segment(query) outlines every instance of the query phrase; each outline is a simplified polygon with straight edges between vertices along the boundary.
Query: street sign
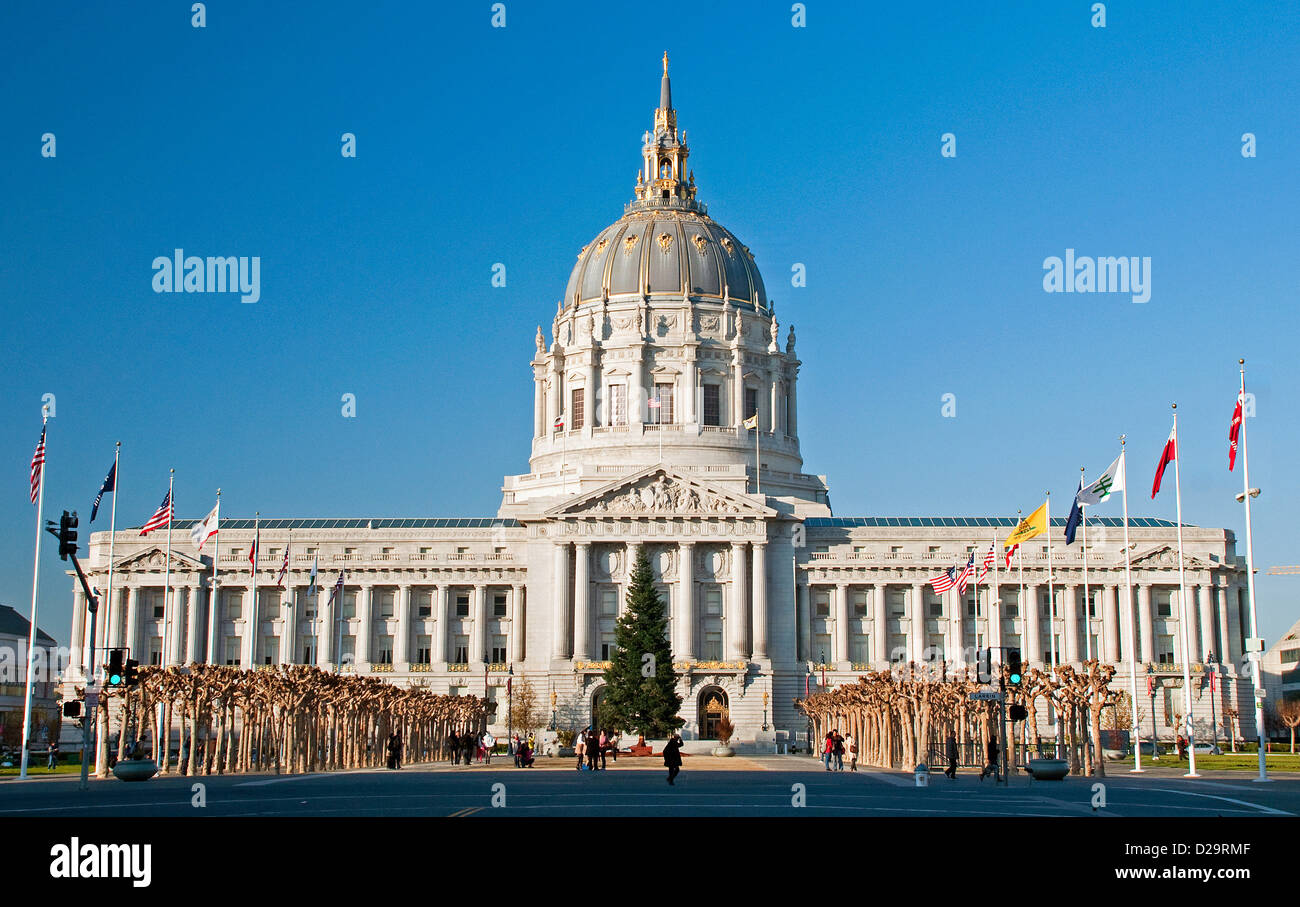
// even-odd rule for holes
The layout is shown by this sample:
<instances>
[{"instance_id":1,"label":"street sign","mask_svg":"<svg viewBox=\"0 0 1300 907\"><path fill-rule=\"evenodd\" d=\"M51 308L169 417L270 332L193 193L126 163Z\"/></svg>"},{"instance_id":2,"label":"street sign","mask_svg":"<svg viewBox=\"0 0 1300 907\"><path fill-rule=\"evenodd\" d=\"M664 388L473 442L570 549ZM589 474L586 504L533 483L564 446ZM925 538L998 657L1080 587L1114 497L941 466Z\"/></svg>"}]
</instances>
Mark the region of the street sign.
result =
<instances>
[{"instance_id":1,"label":"street sign","mask_svg":"<svg viewBox=\"0 0 1300 907\"><path fill-rule=\"evenodd\" d=\"M1003 697L1001 693L989 690L991 691L980 691L970 694L969 699L980 701L1001 701Z\"/></svg>"}]
</instances>

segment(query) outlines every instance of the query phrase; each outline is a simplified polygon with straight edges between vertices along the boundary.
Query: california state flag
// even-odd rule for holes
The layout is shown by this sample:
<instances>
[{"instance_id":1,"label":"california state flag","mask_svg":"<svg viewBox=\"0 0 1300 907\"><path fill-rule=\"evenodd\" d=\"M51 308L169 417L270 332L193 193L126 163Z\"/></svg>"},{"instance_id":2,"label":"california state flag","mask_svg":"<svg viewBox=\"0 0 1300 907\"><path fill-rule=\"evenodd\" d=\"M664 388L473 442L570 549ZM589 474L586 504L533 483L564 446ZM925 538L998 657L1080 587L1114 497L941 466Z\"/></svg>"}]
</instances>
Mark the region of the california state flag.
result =
<instances>
[{"instance_id":1,"label":"california state flag","mask_svg":"<svg viewBox=\"0 0 1300 907\"><path fill-rule=\"evenodd\" d=\"M194 525L191 530L191 539L200 553L206 540L216 534L218 527L218 520L219 502L204 520Z\"/></svg>"},{"instance_id":2,"label":"california state flag","mask_svg":"<svg viewBox=\"0 0 1300 907\"><path fill-rule=\"evenodd\" d=\"M1239 392L1230 426L1229 470L1233 471L1235 464L1235 460L1238 449L1239 437L1243 416L1242 396Z\"/></svg>"},{"instance_id":3,"label":"california state flag","mask_svg":"<svg viewBox=\"0 0 1300 907\"><path fill-rule=\"evenodd\" d=\"M1155 475L1152 490L1152 499L1154 499L1160 488L1163 475L1168 464L1176 459L1176 429L1172 429L1163 450Z\"/></svg>"}]
</instances>

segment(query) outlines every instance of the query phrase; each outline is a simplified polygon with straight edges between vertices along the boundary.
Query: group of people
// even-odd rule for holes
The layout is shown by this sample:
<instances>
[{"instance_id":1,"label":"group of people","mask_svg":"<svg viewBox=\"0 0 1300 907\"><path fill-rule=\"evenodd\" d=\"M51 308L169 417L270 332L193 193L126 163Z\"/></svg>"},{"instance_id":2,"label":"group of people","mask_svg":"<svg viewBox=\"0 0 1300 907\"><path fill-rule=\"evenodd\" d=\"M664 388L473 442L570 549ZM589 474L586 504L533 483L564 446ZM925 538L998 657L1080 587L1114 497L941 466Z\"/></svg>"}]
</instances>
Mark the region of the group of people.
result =
<instances>
[{"instance_id":1,"label":"group of people","mask_svg":"<svg viewBox=\"0 0 1300 907\"><path fill-rule=\"evenodd\" d=\"M1001 780L999 756L1001 752L996 737L990 736L986 749L986 760L979 777L981 781L991 773L996 781ZM958 743L954 734L949 733L945 746L948 765L944 772L945 776L951 779L955 779L958 765L959 753Z\"/></svg>"},{"instance_id":2,"label":"group of people","mask_svg":"<svg viewBox=\"0 0 1300 907\"><path fill-rule=\"evenodd\" d=\"M387 767L394 770L400 769L403 746L400 730L390 735L387 742Z\"/></svg>"},{"instance_id":3,"label":"group of people","mask_svg":"<svg viewBox=\"0 0 1300 907\"><path fill-rule=\"evenodd\" d=\"M468 731L459 735L454 730L447 737L447 744L453 764L472 764L476 756L478 762L490 764L492 751L496 744L496 737L488 731L475 734Z\"/></svg>"},{"instance_id":4,"label":"group of people","mask_svg":"<svg viewBox=\"0 0 1300 907\"><path fill-rule=\"evenodd\" d=\"M583 730L575 733L575 753L577 757L577 770L588 770L593 771L605 769L608 754L612 753L616 763L621 736L616 733L611 734L605 731L597 732L593 725L589 725Z\"/></svg>"},{"instance_id":5,"label":"group of people","mask_svg":"<svg viewBox=\"0 0 1300 907\"><path fill-rule=\"evenodd\" d=\"M850 771L856 771L858 748L852 734L843 737L836 728L828 731L823 743L822 758L826 771L843 771L843 758L846 751L850 757ZM835 766L832 770L832 760Z\"/></svg>"},{"instance_id":6,"label":"group of people","mask_svg":"<svg viewBox=\"0 0 1300 907\"><path fill-rule=\"evenodd\" d=\"M522 768L532 767L535 761L535 741L533 735L529 734L526 738L521 738L519 734L514 734L514 761L515 767Z\"/></svg>"}]
</instances>

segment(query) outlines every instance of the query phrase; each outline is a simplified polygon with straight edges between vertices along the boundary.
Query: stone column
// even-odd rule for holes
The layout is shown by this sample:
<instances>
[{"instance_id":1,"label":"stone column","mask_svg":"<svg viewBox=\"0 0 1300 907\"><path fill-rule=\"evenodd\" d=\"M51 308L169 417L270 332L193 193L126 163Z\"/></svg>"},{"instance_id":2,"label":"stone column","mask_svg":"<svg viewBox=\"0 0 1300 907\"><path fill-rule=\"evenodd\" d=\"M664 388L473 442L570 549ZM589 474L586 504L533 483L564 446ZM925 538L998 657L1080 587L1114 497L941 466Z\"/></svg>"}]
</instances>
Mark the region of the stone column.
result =
<instances>
[{"instance_id":1,"label":"stone column","mask_svg":"<svg viewBox=\"0 0 1300 907\"><path fill-rule=\"evenodd\" d=\"M393 653L394 670L401 671L410 671L410 618L412 595L412 586L408 583L402 585L398 588L396 598L397 616L397 625Z\"/></svg>"},{"instance_id":2,"label":"stone column","mask_svg":"<svg viewBox=\"0 0 1300 907\"><path fill-rule=\"evenodd\" d=\"M925 623L926 625L924 583L913 583L911 587L911 602L910 641L909 650L913 661L919 664L924 663L924 652L926 645ZM884 607L882 602L880 608Z\"/></svg>"},{"instance_id":3,"label":"stone column","mask_svg":"<svg viewBox=\"0 0 1300 907\"><path fill-rule=\"evenodd\" d=\"M732 559L731 572L731 593L728 611L725 660L734 662L744 658L744 643L745 635L744 616L746 612L748 563L745 543L733 542L731 546Z\"/></svg>"},{"instance_id":4,"label":"stone column","mask_svg":"<svg viewBox=\"0 0 1300 907\"><path fill-rule=\"evenodd\" d=\"M696 632L698 621L694 575L694 556L695 546L693 542L680 542L679 547L679 579L677 643L673 654L682 660L691 661L697 657Z\"/></svg>"},{"instance_id":5,"label":"stone column","mask_svg":"<svg viewBox=\"0 0 1300 907\"><path fill-rule=\"evenodd\" d=\"M430 605L437 603L431 609L434 619L432 638L431 666L440 665L436 670L445 670L448 649L451 618L451 586L444 582L435 587Z\"/></svg>"},{"instance_id":6,"label":"stone column","mask_svg":"<svg viewBox=\"0 0 1300 907\"><path fill-rule=\"evenodd\" d=\"M241 601L241 616L244 634L241 640L241 667L249 668L255 665L257 631L259 622L257 612L256 589L251 587L240 591Z\"/></svg>"},{"instance_id":7,"label":"stone column","mask_svg":"<svg viewBox=\"0 0 1300 907\"><path fill-rule=\"evenodd\" d=\"M323 669L336 663L334 649L337 627L335 616L338 603L331 603L329 593L323 594L324 590L318 586L317 593L317 619L312 623L317 633L317 657L316 664Z\"/></svg>"},{"instance_id":8,"label":"stone column","mask_svg":"<svg viewBox=\"0 0 1300 907\"><path fill-rule=\"evenodd\" d=\"M1135 641L1130 631L1130 613L1132 613L1134 630L1136 630L1137 617L1136 612L1132 610L1135 604L1135 596L1131 595L1127 585L1117 587L1117 592L1119 599L1119 617L1118 622L1120 638L1120 661L1127 663L1131 660L1137 660L1134 656L1136 652Z\"/></svg>"},{"instance_id":9,"label":"stone column","mask_svg":"<svg viewBox=\"0 0 1300 907\"><path fill-rule=\"evenodd\" d=\"M545 393L543 379L540 375L535 374L535 419L534 438L544 437L547 433Z\"/></svg>"},{"instance_id":10,"label":"stone column","mask_svg":"<svg viewBox=\"0 0 1300 907\"><path fill-rule=\"evenodd\" d=\"M84 654L85 648L87 601L79 583L74 580L74 603L70 641L69 664L69 676L80 678L84 678L85 674Z\"/></svg>"},{"instance_id":11,"label":"stone column","mask_svg":"<svg viewBox=\"0 0 1300 907\"><path fill-rule=\"evenodd\" d=\"M1104 651L1104 660L1113 665L1118 665L1120 660L1120 642L1118 630L1118 619L1116 603L1117 595L1117 587L1109 583L1103 586L1102 605L1102 647Z\"/></svg>"},{"instance_id":12,"label":"stone column","mask_svg":"<svg viewBox=\"0 0 1300 907\"><path fill-rule=\"evenodd\" d=\"M838 670L848 670L848 625L849 619L848 596L848 587L846 583L840 582L835 585L834 599L832 609L835 619L835 628L832 647L833 651L832 661Z\"/></svg>"},{"instance_id":13,"label":"stone column","mask_svg":"<svg viewBox=\"0 0 1300 907\"><path fill-rule=\"evenodd\" d=\"M1065 651L1063 661L1069 663L1081 662L1079 603L1076 586L1067 583L1063 588L1064 644Z\"/></svg>"},{"instance_id":14,"label":"stone column","mask_svg":"<svg viewBox=\"0 0 1300 907\"><path fill-rule=\"evenodd\" d=\"M697 409L696 395L698 388L698 366L694 354L694 347L687 349L687 354L690 358L686 361L685 385L682 389L683 395L682 405L683 403L681 422L686 423L699 423L699 416ZM687 318L691 317L688 312Z\"/></svg>"},{"instance_id":15,"label":"stone column","mask_svg":"<svg viewBox=\"0 0 1300 907\"><path fill-rule=\"evenodd\" d=\"M1025 592L1021 605L1023 659L1032 666L1039 667L1044 665L1039 605L1039 586L1034 583L1024 586Z\"/></svg>"},{"instance_id":16,"label":"stone column","mask_svg":"<svg viewBox=\"0 0 1300 907\"><path fill-rule=\"evenodd\" d=\"M357 593L357 604L356 611L359 628L356 635L355 648L355 670L362 670L367 668L371 661L371 653L373 590L371 585L366 584L361 586Z\"/></svg>"},{"instance_id":17,"label":"stone column","mask_svg":"<svg viewBox=\"0 0 1300 907\"><path fill-rule=\"evenodd\" d=\"M954 587L946 593L948 597L949 631L948 635L950 648L945 654L946 659L951 662L965 663L964 646L964 602Z\"/></svg>"},{"instance_id":18,"label":"stone column","mask_svg":"<svg viewBox=\"0 0 1300 907\"><path fill-rule=\"evenodd\" d=\"M796 649L796 661L809 661L813 658L811 650L811 616L809 588L806 581L801 582L797 576L796 583L796 615L798 634Z\"/></svg>"},{"instance_id":19,"label":"stone column","mask_svg":"<svg viewBox=\"0 0 1300 907\"><path fill-rule=\"evenodd\" d=\"M1141 661L1145 663L1155 663L1155 651L1151 587L1151 583L1139 583L1138 588L1138 608Z\"/></svg>"},{"instance_id":20,"label":"stone column","mask_svg":"<svg viewBox=\"0 0 1300 907\"><path fill-rule=\"evenodd\" d=\"M1229 587L1219 585L1215 591L1217 600L1219 637L1217 654L1220 662L1229 665L1235 663L1236 653L1231 647L1229 627L1228 596Z\"/></svg>"},{"instance_id":21,"label":"stone column","mask_svg":"<svg viewBox=\"0 0 1300 907\"><path fill-rule=\"evenodd\" d=\"M555 543L553 551L552 624L552 641L551 654L553 659L558 660L568 658L568 621L569 617L568 576L568 545L564 543Z\"/></svg>"},{"instance_id":22,"label":"stone column","mask_svg":"<svg viewBox=\"0 0 1300 907\"><path fill-rule=\"evenodd\" d=\"M138 643L140 619L139 587L135 584L127 585L127 596L126 613L122 629L122 645L130 650L128 656L144 662L148 659L139 659L139 648Z\"/></svg>"},{"instance_id":23,"label":"stone column","mask_svg":"<svg viewBox=\"0 0 1300 907\"><path fill-rule=\"evenodd\" d=\"M753 546L754 574L754 584L752 597L753 607L752 621L753 629L752 657L756 660L766 660L768 656L768 611L767 588L766 542L755 542Z\"/></svg>"},{"instance_id":24,"label":"stone column","mask_svg":"<svg viewBox=\"0 0 1300 907\"><path fill-rule=\"evenodd\" d=\"M523 663L525 656L526 621L524 597L524 586L520 583L513 583L511 589L510 654L512 663Z\"/></svg>"},{"instance_id":25,"label":"stone column","mask_svg":"<svg viewBox=\"0 0 1300 907\"><path fill-rule=\"evenodd\" d=\"M743 420L744 385L743 378L743 364L741 355L738 349L733 351L732 360L733 379L732 377L733 392L731 420L728 424L732 426L739 426Z\"/></svg>"},{"instance_id":26,"label":"stone column","mask_svg":"<svg viewBox=\"0 0 1300 907\"><path fill-rule=\"evenodd\" d=\"M202 659L200 654L203 650L200 644L205 627L203 602L204 598L203 591L200 580L196 580L188 586L189 609L187 615L187 624L185 660L187 664L199 663Z\"/></svg>"},{"instance_id":27,"label":"stone column","mask_svg":"<svg viewBox=\"0 0 1300 907\"><path fill-rule=\"evenodd\" d=\"M1201 643L1199 660L1203 661L1208 654L1215 651L1216 644L1215 639L1214 605L1212 599L1212 587L1207 583L1202 583L1198 589L1198 600L1200 615ZM1218 656L1221 661L1223 656Z\"/></svg>"},{"instance_id":28,"label":"stone column","mask_svg":"<svg viewBox=\"0 0 1300 907\"><path fill-rule=\"evenodd\" d=\"M472 625L470 643L470 663L483 663L488 661L487 642L487 621L486 588L485 583L475 583L473 587L471 606Z\"/></svg>"},{"instance_id":29,"label":"stone column","mask_svg":"<svg viewBox=\"0 0 1300 907\"><path fill-rule=\"evenodd\" d=\"M987 632L988 645L993 648L1000 648L1002 644L1002 608L1000 600L1000 588L989 585L988 589Z\"/></svg>"},{"instance_id":30,"label":"stone column","mask_svg":"<svg viewBox=\"0 0 1300 907\"><path fill-rule=\"evenodd\" d=\"M297 586L287 583L281 606L281 618L280 663L286 665L294 664L296 660L296 647L298 620L296 593Z\"/></svg>"},{"instance_id":31,"label":"stone column","mask_svg":"<svg viewBox=\"0 0 1300 907\"><path fill-rule=\"evenodd\" d=\"M574 590L574 643L573 656L574 660L592 660L592 646L590 586L590 542L577 542L576 547ZM629 545L629 557L628 572L629 578L631 573L631 553Z\"/></svg>"},{"instance_id":32,"label":"stone column","mask_svg":"<svg viewBox=\"0 0 1300 907\"><path fill-rule=\"evenodd\" d=\"M876 669L881 669L889 663L887 614L886 597L888 588L887 584L878 582L874 586L872 605L873 609L873 637L872 656Z\"/></svg>"},{"instance_id":33,"label":"stone column","mask_svg":"<svg viewBox=\"0 0 1300 907\"><path fill-rule=\"evenodd\" d=\"M1179 589L1179 621L1186 620L1186 644L1188 651L1182 653L1182 657L1187 659L1188 665L1201 661L1197 597L1198 584L1187 582L1184 599L1184 590ZM1181 650L1184 642L1183 629L1180 625L1175 641L1176 650Z\"/></svg>"},{"instance_id":34,"label":"stone column","mask_svg":"<svg viewBox=\"0 0 1300 907\"><path fill-rule=\"evenodd\" d=\"M1231 583L1227 586L1228 634L1234 662L1244 653L1246 638L1249 634L1248 587L1243 576L1241 583Z\"/></svg>"}]
</instances>

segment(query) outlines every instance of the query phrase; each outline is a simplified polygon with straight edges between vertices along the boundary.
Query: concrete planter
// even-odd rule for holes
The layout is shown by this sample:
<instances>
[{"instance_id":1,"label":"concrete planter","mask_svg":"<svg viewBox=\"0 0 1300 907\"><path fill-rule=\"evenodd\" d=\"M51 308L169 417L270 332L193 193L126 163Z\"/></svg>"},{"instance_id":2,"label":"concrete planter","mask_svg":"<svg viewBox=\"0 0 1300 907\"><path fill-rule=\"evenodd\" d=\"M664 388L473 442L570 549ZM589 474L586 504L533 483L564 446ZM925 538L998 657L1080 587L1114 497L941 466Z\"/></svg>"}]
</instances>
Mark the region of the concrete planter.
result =
<instances>
[{"instance_id":1,"label":"concrete planter","mask_svg":"<svg viewBox=\"0 0 1300 907\"><path fill-rule=\"evenodd\" d=\"M1059 781L1064 779L1069 772L1069 764L1066 760L1050 758L1036 758L1028 760L1027 769L1035 780Z\"/></svg>"},{"instance_id":2,"label":"concrete planter","mask_svg":"<svg viewBox=\"0 0 1300 907\"><path fill-rule=\"evenodd\" d=\"M716 757L731 757L735 755L735 750L729 745L718 745L720 746L713 747L711 751L712 755Z\"/></svg>"},{"instance_id":3,"label":"concrete planter","mask_svg":"<svg viewBox=\"0 0 1300 907\"><path fill-rule=\"evenodd\" d=\"M152 760L124 760L116 763L113 770L115 776L124 781L145 781L153 777L158 771L158 765Z\"/></svg>"}]
</instances>

